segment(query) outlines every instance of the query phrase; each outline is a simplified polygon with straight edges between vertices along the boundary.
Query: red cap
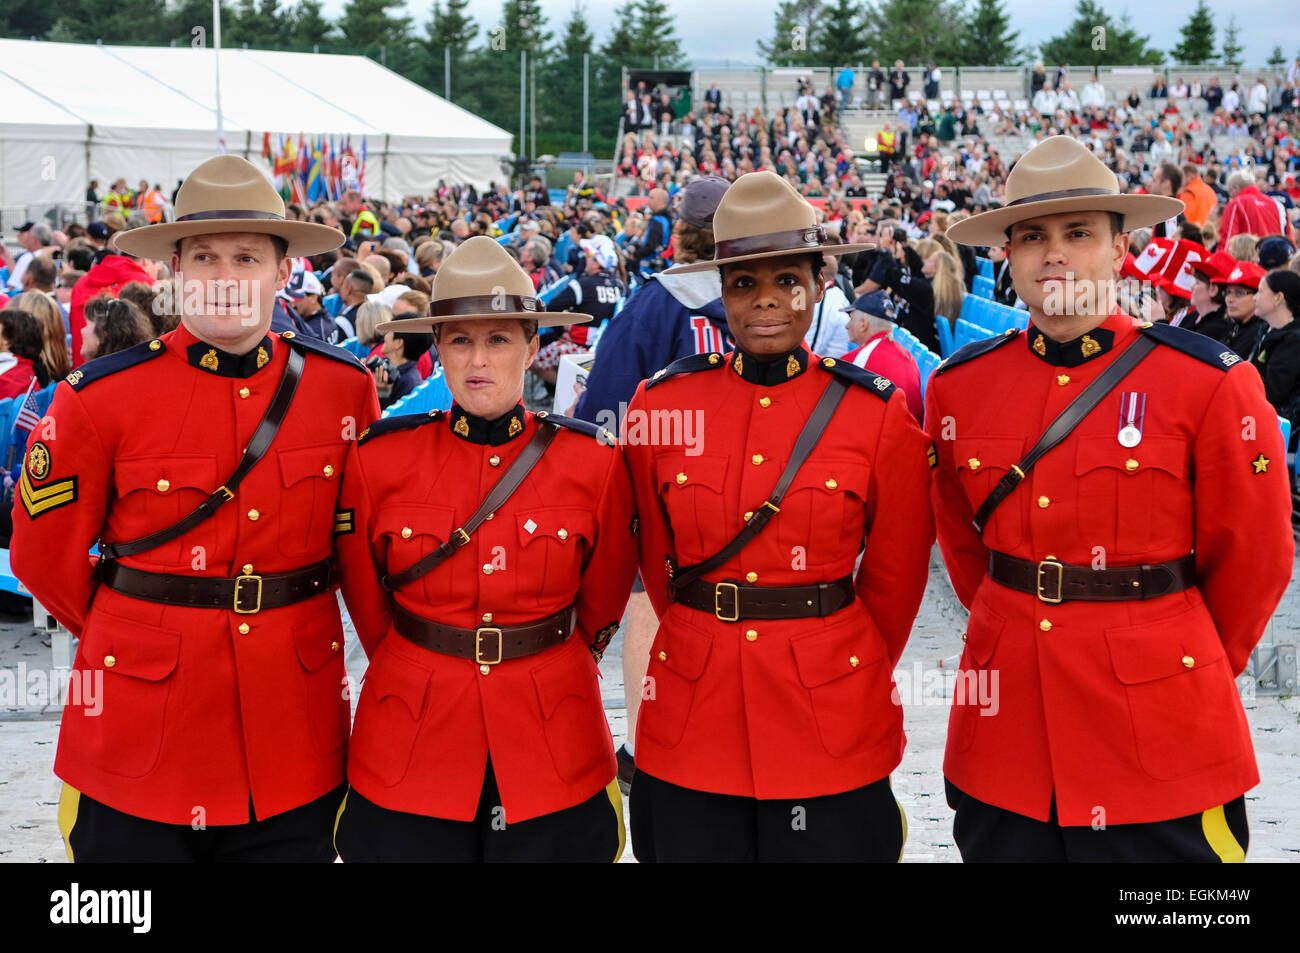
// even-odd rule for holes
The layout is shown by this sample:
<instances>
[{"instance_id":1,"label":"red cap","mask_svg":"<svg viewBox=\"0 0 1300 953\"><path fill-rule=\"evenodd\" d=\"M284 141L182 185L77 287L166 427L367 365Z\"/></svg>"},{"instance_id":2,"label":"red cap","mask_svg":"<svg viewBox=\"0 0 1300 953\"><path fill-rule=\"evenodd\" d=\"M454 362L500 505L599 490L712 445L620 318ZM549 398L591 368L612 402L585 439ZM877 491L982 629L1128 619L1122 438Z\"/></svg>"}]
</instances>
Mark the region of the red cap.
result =
<instances>
[{"instance_id":1,"label":"red cap","mask_svg":"<svg viewBox=\"0 0 1300 953\"><path fill-rule=\"evenodd\" d=\"M1235 268L1237 261L1224 250L1219 250L1212 255L1197 262L1192 263L1192 270L1204 280L1208 281L1229 273Z\"/></svg>"},{"instance_id":2,"label":"red cap","mask_svg":"<svg viewBox=\"0 0 1300 953\"><path fill-rule=\"evenodd\" d=\"M1192 271L1192 264L1210 257L1209 251L1200 244L1184 239L1179 239L1173 253L1166 257L1160 272L1152 275L1151 280L1159 287L1163 288L1170 294L1183 299L1190 299L1194 278Z\"/></svg>"},{"instance_id":3,"label":"red cap","mask_svg":"<svg viewBox=\"0 0 1300 953\"><path fill-rule=\"evenodd\" d=\"M1225 275L1211 279L1213 284L1230 285L1242 285L1258 291L1260 282L1267 273L1265 269L1252 262L1237 262L1233 270Z\"/></svg>"},{"instance_id":4,"label":"red cap","mask_svg":"<svg viewBox=\"0 0 1300 953\"><path fill-rule=\"evenodd\" d=\"M1151 239L1140 254L1135 257L1131 265L1127 258L1123 267L1124 274L1142 281L1151 280L1152 275L1162 269L1175 245L1174 240L1156 237Z\"/></svg>"}]
</instances>

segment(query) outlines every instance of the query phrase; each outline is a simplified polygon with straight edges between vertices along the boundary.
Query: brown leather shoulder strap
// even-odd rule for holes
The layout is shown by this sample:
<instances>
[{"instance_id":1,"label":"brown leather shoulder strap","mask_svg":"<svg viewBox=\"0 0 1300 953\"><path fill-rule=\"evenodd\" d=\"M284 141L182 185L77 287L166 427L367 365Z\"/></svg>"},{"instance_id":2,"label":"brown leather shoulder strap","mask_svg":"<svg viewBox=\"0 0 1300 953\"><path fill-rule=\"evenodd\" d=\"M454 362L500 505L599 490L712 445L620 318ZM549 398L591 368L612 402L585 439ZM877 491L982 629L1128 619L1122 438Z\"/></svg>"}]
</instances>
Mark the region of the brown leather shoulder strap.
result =
<instances>
[{"instance_id":1,"label":"brown leather shoulder strap","mask_svg":"<svg viewBox=\"0 0 1300 953\"><path fill-rule=\"evenodd\" d=\"M171 526L132 541L111 543L101 541L100 550L104 556L114 559L143 552L180 537L212 516L220 506L232 499L237 488L253 467L264 456L287 415L299 382L305 362L304 353L289 347L289 356L285 369L264 415L254 432L235 470L228 479L190 514Z\"/></svg>"},{"instance_id":2,"label":"brown leather shoulder strap","mask_svg":"<svg viewBox=\"0 0 1300 953\"><path fill-rule=\"evenodd\" d=\"M490 514L496 511L519 486L544 453L558 431L557 426L536 417L537 429L521 453L494 485L467 521L453 532L450 539L418 561L400 572L382 575L380 582L386 590L390 591L413 582L431 571L469 542L470 536Z\"/></svg>"},{"instance_id":3,"label":"brown leather shoulder strap","mask_svg":"<svg viewBox=\"0 0 1300 953\"><path fill-rule=\"evenodd\" d=\"M798 471L822 435L840 401L851 386L848 380L836 377L827 386L798 436L790 458L768 498L754 513L739 533L719 552L697 564L676 570L669 582L669 591L672 596L678 588L687 586L725 563L744 548L767 524L771 517L779 511L779 505Z\"/></svg>"},{"instance_id":4,"label":"brown leather shoulder strap","mask_svg":"<svg viewBox=\"0 0 1300 953\"><path fill-rule=\"evenodd\" d=\"M1055 418L1028 453L1001 478L980 506L973 519L973 524L977 532L981 534L994 510L1019 484L1040 458L1066 438L1077 426L1124 377L1155 348L1155 340L1144 336L1140 336Z\"/></svg>"}]
</instances>

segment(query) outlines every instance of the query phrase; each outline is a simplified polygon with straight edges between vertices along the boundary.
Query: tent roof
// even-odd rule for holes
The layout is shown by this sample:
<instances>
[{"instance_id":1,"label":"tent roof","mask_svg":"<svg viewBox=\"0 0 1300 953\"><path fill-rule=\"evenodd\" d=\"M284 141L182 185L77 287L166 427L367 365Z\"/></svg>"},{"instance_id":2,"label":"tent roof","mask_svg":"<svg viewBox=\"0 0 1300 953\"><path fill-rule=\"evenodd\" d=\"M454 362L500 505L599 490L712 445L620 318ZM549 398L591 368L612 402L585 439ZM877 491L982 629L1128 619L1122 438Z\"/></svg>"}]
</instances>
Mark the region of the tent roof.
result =
<instances>
[{"instance_id":1,"label":"tent roof","mask_svg":"<svg viewBox=\"0 0 1300 953\"><path fill-rule=\"evenodd\" d=\"M511 134L363 57L223 48L220 62L223 123L227 132L390 135L453 143L509 140ZM215 51L208 48L115 46L0 39L0 101L5 103L3 122L64 125L73 123L134 128L215 131ZM75 64L75 68L51 68L58 64Z\"/></svg>"}]
</instances>

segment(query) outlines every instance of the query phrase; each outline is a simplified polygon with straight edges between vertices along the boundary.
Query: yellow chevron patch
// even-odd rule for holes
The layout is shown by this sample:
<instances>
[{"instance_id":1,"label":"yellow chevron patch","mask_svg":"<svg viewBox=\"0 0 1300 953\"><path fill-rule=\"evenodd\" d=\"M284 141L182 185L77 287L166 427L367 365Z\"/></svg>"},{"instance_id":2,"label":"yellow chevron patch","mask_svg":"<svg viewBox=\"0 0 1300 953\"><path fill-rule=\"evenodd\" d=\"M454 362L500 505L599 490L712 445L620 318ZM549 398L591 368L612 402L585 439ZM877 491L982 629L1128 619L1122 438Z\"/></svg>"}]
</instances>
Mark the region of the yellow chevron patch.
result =
<instances>
[{"instance_id":1,"label":"yellow chevron patch","mask_svg":"<svg viewBox=\"0 0 1300 953\"><path fill-rule=\"evenodd\" d=\"M28 468L24 467L19 480L19 497L30 518L34 519L52 510L71 503L78 499L77 477L70 477L42 487L34 487L30 481Z\"/></svg>"},{"instance_id":2,"label":"yellow chevron patch","mask_svg":"<svg viewBox=\"0 0 1300 953\"><path fill-rule=\"evenodd\" d=\"M335 512L334 535L343 535L352 533L355 529L354 520L354 509L348 509Z\"/></svg>"}]
</instances>

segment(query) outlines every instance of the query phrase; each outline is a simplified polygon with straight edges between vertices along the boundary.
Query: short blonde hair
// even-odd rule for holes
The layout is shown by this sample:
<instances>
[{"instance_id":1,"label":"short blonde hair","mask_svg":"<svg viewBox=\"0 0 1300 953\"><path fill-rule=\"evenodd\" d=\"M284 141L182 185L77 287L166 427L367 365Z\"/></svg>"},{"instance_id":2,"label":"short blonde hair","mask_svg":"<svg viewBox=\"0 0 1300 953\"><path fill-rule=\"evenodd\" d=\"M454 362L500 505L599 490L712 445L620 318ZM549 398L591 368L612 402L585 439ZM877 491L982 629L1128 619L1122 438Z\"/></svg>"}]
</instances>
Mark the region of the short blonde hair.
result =
<instances>
[{"instance_id":1,"label":"short blonde hair","mask_svg":"<svg viewBox=\"0 0 1300 953\"><path fill-rule=\"evenodd\" d=\"M355 327L358 341L363 345L372 346L380 341L381 337L377 330L378 325L393 320L392 310L388 306L377 300L368 300L359 305Z\"/></svg>"}]
</instances>

